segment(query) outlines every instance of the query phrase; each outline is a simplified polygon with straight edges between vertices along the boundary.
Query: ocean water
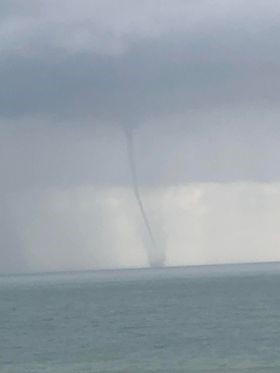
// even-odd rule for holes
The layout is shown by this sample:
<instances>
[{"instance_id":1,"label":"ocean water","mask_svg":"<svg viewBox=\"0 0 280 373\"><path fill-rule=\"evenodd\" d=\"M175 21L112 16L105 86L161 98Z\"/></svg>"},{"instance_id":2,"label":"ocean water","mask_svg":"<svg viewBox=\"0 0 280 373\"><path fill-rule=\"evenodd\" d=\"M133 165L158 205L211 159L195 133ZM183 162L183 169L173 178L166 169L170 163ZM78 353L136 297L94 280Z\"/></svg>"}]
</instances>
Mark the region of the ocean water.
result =
<instances>
[{"instance_id":1,"label":"ocean water","mask_svg":"<svg viewBox=\"0 0 280 373\"><path fill-rule=\"evenodd\" d=\"M280 372L280 264L265 264L261 265L236 265L186 268L108 271L57 274L0 276L0 373L47 373L119 372L123 373L182 372Z\"/></svg>"}]
</instances>

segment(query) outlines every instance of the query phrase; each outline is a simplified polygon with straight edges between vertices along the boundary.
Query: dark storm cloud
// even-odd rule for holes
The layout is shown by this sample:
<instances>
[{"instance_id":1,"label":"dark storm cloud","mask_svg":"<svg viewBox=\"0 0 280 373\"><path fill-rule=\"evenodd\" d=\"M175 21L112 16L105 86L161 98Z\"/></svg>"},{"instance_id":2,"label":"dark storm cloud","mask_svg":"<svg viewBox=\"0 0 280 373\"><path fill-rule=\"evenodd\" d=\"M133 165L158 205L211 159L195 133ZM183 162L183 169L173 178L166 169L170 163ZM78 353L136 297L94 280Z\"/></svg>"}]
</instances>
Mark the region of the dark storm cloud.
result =
<instances>
[{"instance_id":1,"label":"dark storm cloud","mask_svg":"<svg viewBox=\"0 0 280 373\"><path fill-rule=\"evenodd\" d=\"M162 26L163 30L157 34L134 30L133 25L120 36L113 30L93 18L92 22L84 15L74 20L66 14L64 19L58 6L59 20L53 21L50 15L43 16L43 3L38 2L37 7L31 8L32 2L27 2L23 7L22 14L14 19L12 31L2 33L6 38L0 56L0 115L5 118L38 115L66 120L81 118L89 118L94 123L111 122L143 122L147 119L185 111L190 109L205 110L215 107L219 108L262 104L268 102L274 106L279 100L280 53L279 43L280 27L277 18L248 15L249 10L245 7L244 15L226 14L215 22L211 21L211 12L205 14L205 24L201 23L189 30L180 24L184 16L179 17L178 25L173 25L169 32L167 26ZM2 6L7 9L7 21L12 16L8 9L22 9L16 1ZM205 1L204 6L193 5L193 10L198 9L201 14L208 11L209 2ZM114 25L114 16L108 12L107 17ZM149 15L149 8L143 6L142 13ZM99 46L106 43L112 47L107 50ZM120 44L119 50L114 51L112 46ZM186 13L186 23L192 17ZM85 8L90 7L88 2L83 2ZM228 2L229 12L233 2ZM77 34L79 42L74 41ZM84 46L82 41L83 37L86 41ZM2 26L5 32L5 21ZM99 2L95 2L97 10ZM256 6L256 12L261 10Z\"/></svg>"},{"instance_id":2,"label":"dark storm cloud","mask_svg":"<svg viewBox=\"0 0 280 373\"><path fill-rule=\"evenodd\" d=\"M142 122L150 118L181 112L191 109L204 110L215 107L219 108L252 105L260 105L268 102L275 106L279 99L279 79L280 73L279 56L279 26L251 35L247 29L236 30L225 28L211 30L192 39L176 33L163 38L131 40L123 53L116 55L101 54L93 51L72 53L56 48L31 48L27 53L3 52L0 58L0 112L2 117L14 117L39 115L63 119L78 118L91 118L94 123L108 122L112 123L125 121Z\"/></svg>"}]
</instances>

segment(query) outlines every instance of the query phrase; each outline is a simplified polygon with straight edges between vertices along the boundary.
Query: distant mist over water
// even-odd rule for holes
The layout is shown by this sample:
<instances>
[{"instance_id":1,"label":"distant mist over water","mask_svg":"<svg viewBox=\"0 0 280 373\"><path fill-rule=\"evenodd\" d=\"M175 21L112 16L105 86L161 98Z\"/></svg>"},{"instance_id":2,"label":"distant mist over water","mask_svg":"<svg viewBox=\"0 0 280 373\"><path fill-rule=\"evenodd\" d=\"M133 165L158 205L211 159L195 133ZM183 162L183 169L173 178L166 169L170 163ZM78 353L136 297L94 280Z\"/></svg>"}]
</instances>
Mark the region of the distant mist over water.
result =
<instances>
[{"instance_id":1,"label":"distant mist over water","mask_svg":"<svg viewBox=\"0 0 280 373\"><path fill-rule=\"evenodd\" d=\"M131 187L107 188L82 187L84 188L71 188L49 189L43 192L30 192L23 194L13 194L13 198L8 200L9 214L9 226L14 228L2 235L2 247L10 241L11 252L0 251L1 260L0 265L1 272L57 271L62 270L143 267L150 266L146 250L151 244L138 209L131 193ZM158 247L166 252L166 266L238 262L275 261L280 260L279 245L278 222L280 218L280 188L278 184L255 183L236 183L226 184L205 183L186 186L155 188L142 187L142 193L157 242ZM11 235L16 230L16 236Z\"/></svg>"}]
</instances>

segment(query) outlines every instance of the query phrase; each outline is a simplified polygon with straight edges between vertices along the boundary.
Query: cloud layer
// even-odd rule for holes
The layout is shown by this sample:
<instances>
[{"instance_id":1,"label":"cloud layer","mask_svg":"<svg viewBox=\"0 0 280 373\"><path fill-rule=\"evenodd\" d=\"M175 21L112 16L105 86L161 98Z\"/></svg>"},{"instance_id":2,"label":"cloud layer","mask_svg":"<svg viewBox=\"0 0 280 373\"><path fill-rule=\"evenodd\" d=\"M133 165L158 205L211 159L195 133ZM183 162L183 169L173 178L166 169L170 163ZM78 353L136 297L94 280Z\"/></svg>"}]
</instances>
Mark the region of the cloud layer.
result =
<instances>
[{"instance_id":1,"label":"cloud layer","mask_svg":"<svg viewBox=\"0 0 280 373\"><path fill-rule=\"evenodd\" d=\"M171 5L164 0L140 3L121 1L117 6L113 1L83 1L76 5L63 1L45 3L40 1L34 3L30 0L22 7L18 2L12 2L3 8L0 35L2 42L0 61L1 80L0 101L0 114L5 117L32 116L37 115L67 121L90 121L92 125L99 125L104 122L113 124L127 122L134 125L149 118L160 117L192 109L205 110L214 107L218 108L253 105L267 105L276 106L279 99L278 81L279 71L279 26L280 8L276 1L248 1L245 7L238 1L218 1L184 2L177 0Z\"/></svg>"}]
</instances>

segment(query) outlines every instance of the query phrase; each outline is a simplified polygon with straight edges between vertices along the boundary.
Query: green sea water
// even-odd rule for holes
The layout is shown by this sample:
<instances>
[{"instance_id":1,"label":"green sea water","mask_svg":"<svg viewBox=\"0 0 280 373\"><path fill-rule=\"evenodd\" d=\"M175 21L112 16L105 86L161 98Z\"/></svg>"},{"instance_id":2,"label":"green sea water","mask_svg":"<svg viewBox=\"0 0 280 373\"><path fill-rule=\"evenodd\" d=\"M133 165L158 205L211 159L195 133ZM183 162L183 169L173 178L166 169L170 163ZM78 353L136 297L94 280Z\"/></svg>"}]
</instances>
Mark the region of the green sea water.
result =
<instances>
[{"instance_id":1,"label":"green sea water","mask_svg":"<svg viewBox=\"0 0 280 373\"><path fill-rule=\"evenodd\" d=\"M90 272L32 275L0 276L0 373L56 373L111 372L130 373L159 372L164 373L197 372L280 372L280 264L260 264L256 265L236 265L204 267Z\"/></svg>"}]
</instances>

